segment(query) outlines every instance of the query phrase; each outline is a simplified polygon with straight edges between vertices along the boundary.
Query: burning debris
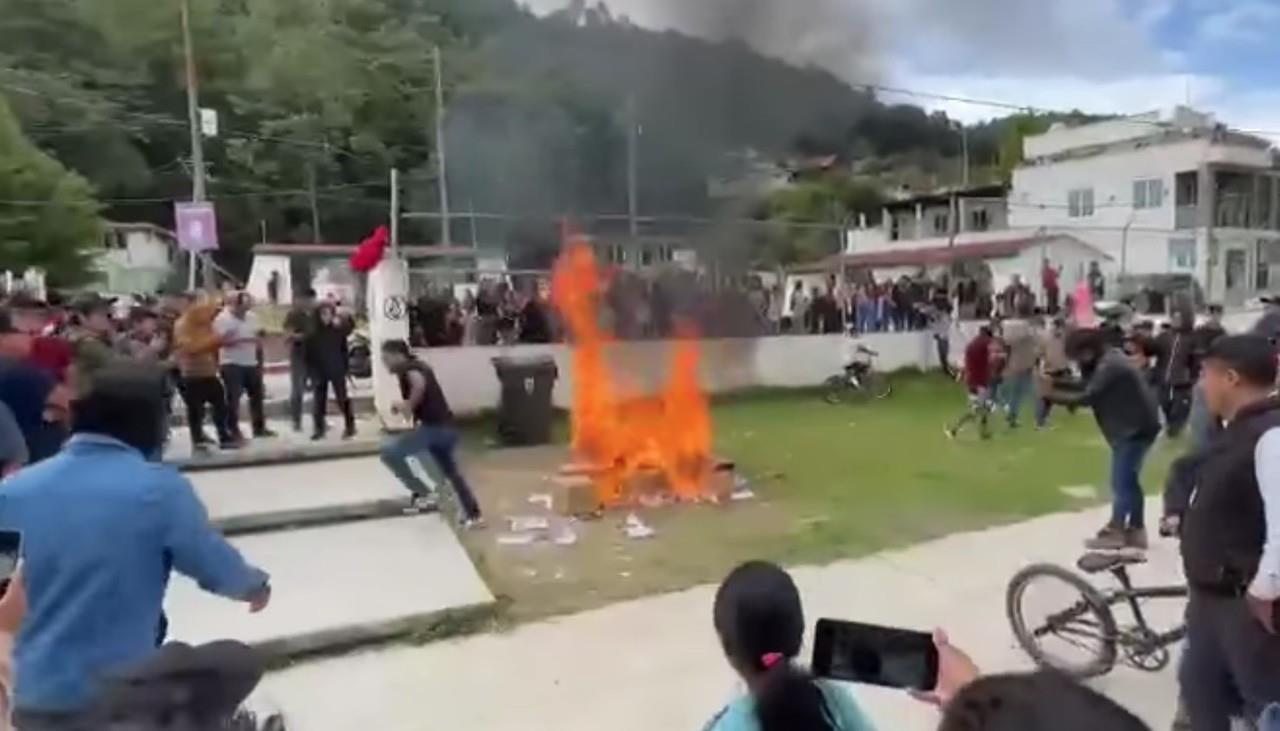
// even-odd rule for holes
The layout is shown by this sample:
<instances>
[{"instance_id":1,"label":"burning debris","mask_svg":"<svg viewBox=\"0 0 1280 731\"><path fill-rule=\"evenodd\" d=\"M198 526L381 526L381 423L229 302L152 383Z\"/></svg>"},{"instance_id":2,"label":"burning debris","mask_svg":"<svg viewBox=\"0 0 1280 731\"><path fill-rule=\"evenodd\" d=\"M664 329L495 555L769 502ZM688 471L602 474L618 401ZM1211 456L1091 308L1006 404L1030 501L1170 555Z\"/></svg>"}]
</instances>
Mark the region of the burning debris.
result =
<instances>
[{"instance_id":1,"label":"burning debris","mask_svg":"<svg viewBox=\"0 0 1280 731\"><path fill-rule=\"evenodd\" d=\"M667 380L656 395L642 395L609 367L608 351L615 341L614 334L599 323L599 300L608 284L588 244L576 235L566 235L565 248L556 265L552 283L552 298L571 334L574 388L571 413L572 448L575 462L562 469L560 513L587 514L622 505L648 505L665 500L692 501L727 498L733 487L732 465L715 461L711 453L712 433L709 404L698 378L699 344L694 331L687 327L672 349Z\"/></svg>"}]
</instances>

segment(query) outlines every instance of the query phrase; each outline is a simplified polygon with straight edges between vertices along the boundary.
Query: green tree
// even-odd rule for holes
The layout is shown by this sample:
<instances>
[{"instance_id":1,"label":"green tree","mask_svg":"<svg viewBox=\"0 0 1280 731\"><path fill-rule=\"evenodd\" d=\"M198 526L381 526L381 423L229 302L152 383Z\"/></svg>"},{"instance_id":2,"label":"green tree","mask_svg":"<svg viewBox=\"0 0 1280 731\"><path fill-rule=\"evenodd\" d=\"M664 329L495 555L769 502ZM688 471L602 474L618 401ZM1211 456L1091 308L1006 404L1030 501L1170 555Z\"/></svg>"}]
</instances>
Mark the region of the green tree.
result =
<instances>
[{"instance_id":1,"label":"green tree","mask_svg":"<svg viewBox=\"0 0 1280 731\"><path fill-rule=\"evenodd\" d=\"M38 149L26 139L8 106L0 98L0 269L20 272L29 267L40 267L46 271L51 285L72 286L88 283L93 277L92 261L96 249L101 246L101 230L98 205L87 182Z\"/></svg>"},{"instance_id":2,"label":"green tree","mask_svg":"<svg viewBox=\"0 0 1280 731\"><path fill-rule=\"evenodd\" d=\"M767 234L756 237L757 259L761 264L774 266L816 261L841 250L843 231L851 225L858 214L872 214L880 208L884 200L877 187L842 174L832 174L819 179L801 182L774 193L764 204L764 218L779 225Z\"/></svg>"}]
</instances>

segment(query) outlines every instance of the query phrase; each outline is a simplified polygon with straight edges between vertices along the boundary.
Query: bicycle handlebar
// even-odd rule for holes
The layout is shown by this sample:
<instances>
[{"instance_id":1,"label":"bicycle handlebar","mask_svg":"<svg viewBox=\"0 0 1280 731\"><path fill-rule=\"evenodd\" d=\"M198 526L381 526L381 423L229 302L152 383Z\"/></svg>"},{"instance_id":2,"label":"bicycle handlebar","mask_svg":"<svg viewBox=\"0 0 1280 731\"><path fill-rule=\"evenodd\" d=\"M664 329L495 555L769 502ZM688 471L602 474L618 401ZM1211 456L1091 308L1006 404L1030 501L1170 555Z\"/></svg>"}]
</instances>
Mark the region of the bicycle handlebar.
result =
<instances>
[{"instance_id":1,"label":"bicycle handlebar","mask_svg":"<svg viewBox=\"0 0 1280 731\"><path fill-rule=\"evenodd\" d=\"M858 353L875 357L879 357L879 353L867 347L862 345L857 345L857 351Z\"/></svg>"}]
</instances>

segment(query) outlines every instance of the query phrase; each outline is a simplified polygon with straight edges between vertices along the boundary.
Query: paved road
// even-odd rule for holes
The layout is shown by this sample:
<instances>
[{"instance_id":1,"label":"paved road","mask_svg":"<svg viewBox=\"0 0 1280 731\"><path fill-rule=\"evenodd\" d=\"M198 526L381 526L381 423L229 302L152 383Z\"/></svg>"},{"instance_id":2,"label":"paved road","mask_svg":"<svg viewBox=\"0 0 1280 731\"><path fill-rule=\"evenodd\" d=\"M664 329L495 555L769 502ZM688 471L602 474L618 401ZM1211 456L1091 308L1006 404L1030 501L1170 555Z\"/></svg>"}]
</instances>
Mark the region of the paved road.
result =
<instances>
[{"instance_id":1,"label":"paved road","mask_svg":"<svg viewBox=\"0 0 1280 731\"><path fill-rule=\"evenodd\" d=\"M724 661L711 625L712 585L621 604L578 615L524 626L509 633L479 636L420 647L399 647L304 664L269 676L261 692L268 703L283 708L294 725L306 731L419 731L442 728L506 731L552 728L562 731L643 731L699 728L736 690L735 678ZM957 535L901 551L793 571L804 597L809 624L826 615L923 629L941 625L989 671L1026 668L1027 660L1015 646L1004 615L1006 580L1023 565L1037 560L1071 564L1079 553L1079 541L1103 521L1103 512L1097 510L1044 518L984 532ZM1166 728L1173 714L1175 679L1171 668L1153 676L1122 668L1096 684L1157 727ZM936 713L896 693L857 687L855 694L883 730L928 731L936 727ZM1176 582L1180 577L1175 544L1163 543L1153 547L1151 564L1135 571L1136 580ZM1175 621L1181 609L1175 604L1157 613L1166 621ZM416 574L413 565L398 565L392 570L407 577Z\"/></svg>"}]
</instances>

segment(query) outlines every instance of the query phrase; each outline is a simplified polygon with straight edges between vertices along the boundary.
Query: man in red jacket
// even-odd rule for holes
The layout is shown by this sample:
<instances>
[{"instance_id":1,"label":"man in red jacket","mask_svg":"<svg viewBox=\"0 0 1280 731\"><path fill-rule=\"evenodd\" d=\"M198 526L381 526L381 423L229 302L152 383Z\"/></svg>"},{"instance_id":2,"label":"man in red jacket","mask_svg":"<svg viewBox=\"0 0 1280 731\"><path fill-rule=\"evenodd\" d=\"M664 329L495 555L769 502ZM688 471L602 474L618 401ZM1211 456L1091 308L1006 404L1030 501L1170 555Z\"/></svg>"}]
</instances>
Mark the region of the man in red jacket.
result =
<instances>
[{"instance_id":1,"label":"man in red jacket","mask_svg":"<svg viewBox=\"0 0 1280 731\"><path fill-rule=\"evenodd\" d=\"M954 425L946 427L944 431L948 438L954 439L962 428L975 419L979 421L980 435L983 440L991 437L987 421L992 409L991 388L994 367L994 352L998 346L990 326L983 326L976 337L966 347L964 355L964 381L968 390L969 406L968 410Z\"/></svg>"}]
</instances>

